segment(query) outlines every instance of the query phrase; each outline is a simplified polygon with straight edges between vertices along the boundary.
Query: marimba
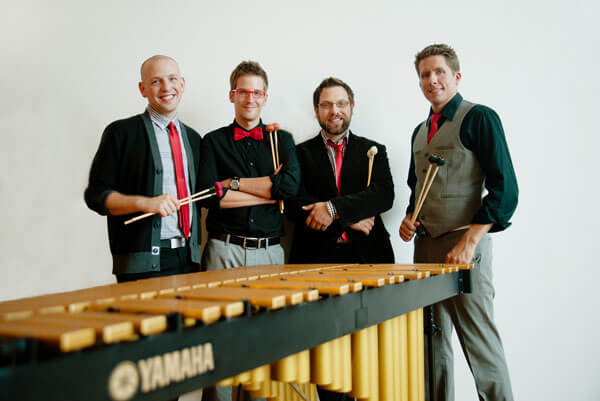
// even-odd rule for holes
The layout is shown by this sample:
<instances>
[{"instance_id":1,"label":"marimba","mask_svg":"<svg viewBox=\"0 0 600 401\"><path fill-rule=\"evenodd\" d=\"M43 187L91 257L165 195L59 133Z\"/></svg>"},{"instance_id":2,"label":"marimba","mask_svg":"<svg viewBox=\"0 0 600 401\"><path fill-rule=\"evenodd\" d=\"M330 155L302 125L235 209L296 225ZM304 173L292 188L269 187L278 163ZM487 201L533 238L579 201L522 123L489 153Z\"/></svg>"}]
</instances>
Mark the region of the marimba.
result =
<instances>
[{"instance_id":1,"label":"marimba","mask_svg":"<svg viewBox=\"0 0 600 401\"><path fill-rule=\"evenodd\" d=\"M0 387L3 399L35 400L40 399L85 400L163 400L210 385L242 385L256 396L289 401L315 399L314 383L335 391L348 392L354 397L367 400L422 400L424 396L423 369L423 307L470 290L470 266L430 265L333 265L280 265L247 267L142 280L0 303Z\"/></svg>"}]
</instances>

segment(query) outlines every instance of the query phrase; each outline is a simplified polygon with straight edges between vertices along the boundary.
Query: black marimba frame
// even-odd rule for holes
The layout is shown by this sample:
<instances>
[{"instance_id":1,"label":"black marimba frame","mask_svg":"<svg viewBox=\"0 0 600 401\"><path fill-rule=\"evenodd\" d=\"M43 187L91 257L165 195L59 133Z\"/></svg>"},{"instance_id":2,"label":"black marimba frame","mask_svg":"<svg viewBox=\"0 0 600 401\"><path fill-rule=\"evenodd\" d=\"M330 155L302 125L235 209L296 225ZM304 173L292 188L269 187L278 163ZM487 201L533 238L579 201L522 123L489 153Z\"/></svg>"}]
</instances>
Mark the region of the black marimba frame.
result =
<instances>
[{"instance_id":1,"label":"black marimba frame","mask_svg":"<svg viewBox=\"0 0 600 401\"><path fill-rule=\"evenodd\" d=\"M220 321L214 324L175 329L156 335L141 338L137 341L98 346L42 360L36 358L9 366L0 366L0 400L112 400L108 391L108 381L113 368L123 361L136 361L177 350L212 342L215 367L213 371L166 386L144 394L139 390L131 400L166 400L215 383L221 380L280 359L284 357L382 322L397 316L435 303L464 292L470 292L470 271L464 270L458 272L376 288L371 288L341 296L331 296L319 301L311 302L272 311L265 311Z\"/></svg>"}]
</instances>

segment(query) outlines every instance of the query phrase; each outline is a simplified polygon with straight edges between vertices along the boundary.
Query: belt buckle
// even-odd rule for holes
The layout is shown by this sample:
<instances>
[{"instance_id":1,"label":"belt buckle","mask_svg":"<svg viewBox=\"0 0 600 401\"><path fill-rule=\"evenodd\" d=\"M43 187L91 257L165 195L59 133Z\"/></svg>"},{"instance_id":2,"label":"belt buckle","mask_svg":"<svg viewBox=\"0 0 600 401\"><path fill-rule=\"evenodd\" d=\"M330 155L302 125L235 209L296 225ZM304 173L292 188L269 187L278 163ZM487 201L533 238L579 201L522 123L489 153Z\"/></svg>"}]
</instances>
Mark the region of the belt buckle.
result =
<instances>
[{"instance_id":1,"label":"belt buckle","mask_svg":"<svg viewBox=\"0 0 600 401\"><path fill-rule=\"evenodd\" d=\"M260 248L260 243L261 239L260 238L246 237L242 237L244 238L243 240L242 247L245 249L256 249ZM257 242L257 246L251 247L253 246L248 246L247 243L248 240L256 240Z\"/></svg>"},{"instance_id":2,"label":"belt buckle","mask_svg":"<svg viewBox=\"0 0 600 401\"><path fill-rule=\"evenodd\" d=\"M182 237L177 237L175 238L171 238L170 243L171 241L171 248L173 249L177 248L184 247L186 243L186 239Z\"/></svg>"}]
</instances>

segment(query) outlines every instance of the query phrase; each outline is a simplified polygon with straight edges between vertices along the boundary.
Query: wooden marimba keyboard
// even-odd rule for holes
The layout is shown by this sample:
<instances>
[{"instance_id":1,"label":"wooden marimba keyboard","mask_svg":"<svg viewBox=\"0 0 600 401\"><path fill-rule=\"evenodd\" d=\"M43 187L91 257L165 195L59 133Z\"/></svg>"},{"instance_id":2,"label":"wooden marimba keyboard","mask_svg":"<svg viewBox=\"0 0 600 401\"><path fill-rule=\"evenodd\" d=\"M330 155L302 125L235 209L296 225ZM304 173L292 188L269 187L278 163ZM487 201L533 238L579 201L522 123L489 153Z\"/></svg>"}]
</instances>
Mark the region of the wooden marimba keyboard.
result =
<instances>
[{"instance_id":1,"label":"wooden marimba keyboard","mask_svg":"<svg viewBox=\"0 0 600 401\"><path fill-rule=\"evenodd\" d=\"M276 400L316 400L314 384L364 400L424 400L423 307L470 290L470 265L332 265L279 265L246 267L142 280L0 303L0 387L3 399L36 400L41 399L84 400L163 400L210 385L241 385L255 396Z\"/></svg>"}]
</instances>

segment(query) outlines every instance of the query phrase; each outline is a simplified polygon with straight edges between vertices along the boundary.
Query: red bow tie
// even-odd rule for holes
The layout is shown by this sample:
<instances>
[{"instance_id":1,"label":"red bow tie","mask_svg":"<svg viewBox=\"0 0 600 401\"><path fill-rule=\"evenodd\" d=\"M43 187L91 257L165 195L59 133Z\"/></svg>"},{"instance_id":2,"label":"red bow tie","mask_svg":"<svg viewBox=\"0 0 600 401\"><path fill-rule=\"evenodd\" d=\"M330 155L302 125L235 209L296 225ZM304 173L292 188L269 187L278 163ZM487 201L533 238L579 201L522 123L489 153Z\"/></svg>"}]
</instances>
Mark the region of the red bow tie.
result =
<instances>
[{"instance_id":1,"label":"red bow tie","mask_svg":"<svg viewBox=\"0 0 600 401\"><path fill-rule=\"evenodd\" d=\"M238 127L234 127L234 141L238 141L245 138L250 137L255 140L262 140L263 138L263 132L261 127L257 126L251 130L247 131L243 129Z\"/></svg>"}]
</instances>

